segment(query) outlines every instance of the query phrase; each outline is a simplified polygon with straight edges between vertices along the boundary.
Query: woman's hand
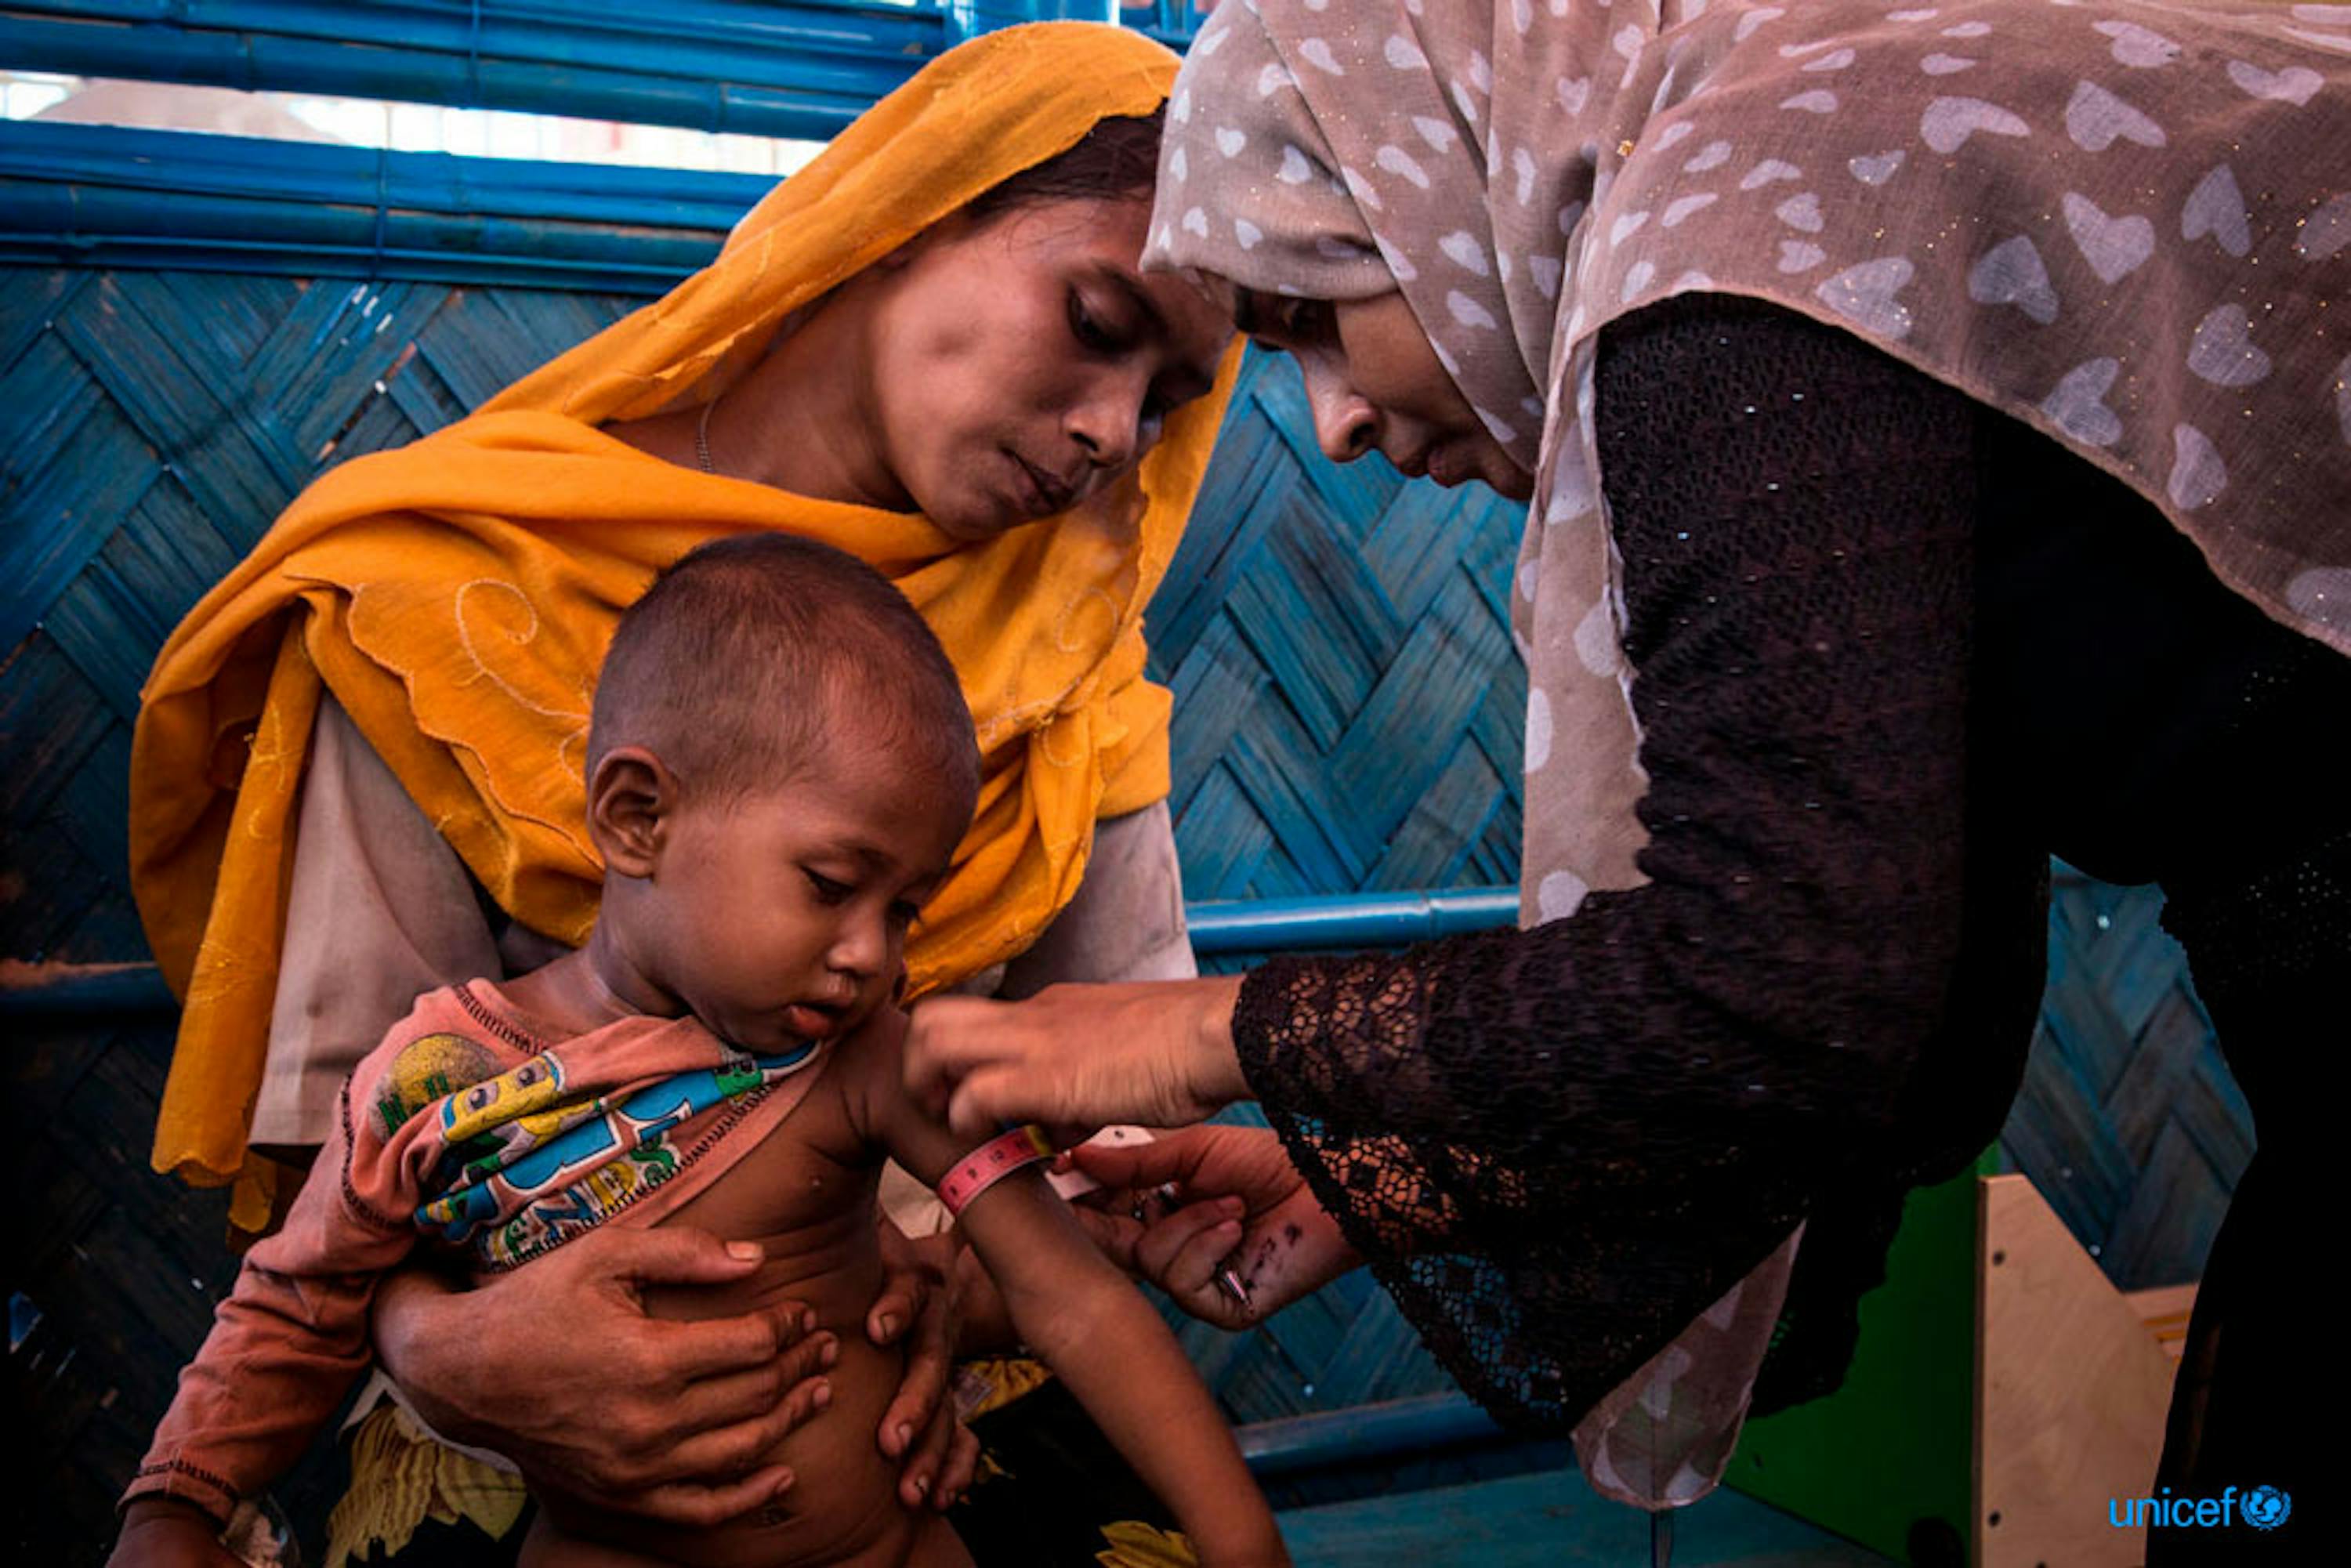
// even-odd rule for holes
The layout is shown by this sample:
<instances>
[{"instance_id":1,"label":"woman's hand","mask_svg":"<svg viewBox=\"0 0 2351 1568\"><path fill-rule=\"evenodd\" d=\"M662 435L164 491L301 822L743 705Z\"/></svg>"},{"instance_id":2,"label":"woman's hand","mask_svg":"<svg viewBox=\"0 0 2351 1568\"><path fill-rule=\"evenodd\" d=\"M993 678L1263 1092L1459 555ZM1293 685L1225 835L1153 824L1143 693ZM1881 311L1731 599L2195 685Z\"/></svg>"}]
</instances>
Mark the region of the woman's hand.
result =
<instances>
[{"instance_id":1,"label":"woman's hand","mask_svg":"<svg viewBox=\"0 0 2351 1568\"><path fill-rule=\"evenodd\" d=\"M208 1514L188 1503L166 1497L144 1496L128 1505L120 1534L106 1568L244 1568L244 1561L219 1542L220 1527Z\"/></svg>"},{"instance_id":2,"label":"woman's hand","mask_svg":"<svg viewBox=\"0 0 2351 1568\"><path fill-rule=\"evenodd\" d=\"M1328 1283L1362 1262L1333 1218L1317 1202L1270 1129L1197 1125L1134 1145L1081 1145L1063 1157L1103 1186L1082 1201L1101 1210L1110 1226L1090 1226L1113 1260L1154 1281L1194 1316L1229 1330L1243 1329ZM1237 1301L1217 1279L1228 1266L1246 1291L1247 1301ZM1160 1189L1173 1184L1181 1207L1155 1214Z\"/></svg>"},{"instance_id":3,"label":"woman's hand","mask_svg":"<svg viewBox=\"0 0 2351 1568\"><path fill-rule=\"evenodd\" d=\"M1232 1041L1231 1017L1241 982L1238 976L1181 981L1053 986L1023 1001L1003 1002L960 997L932 998L914 1008L904 1051L907 1091L967 1137L984 1137L1008 1124L1040 1123L1053 1130L1059 1143L1074 1144L1096 1127L1116 1121L1170 1127L1193 1123L1248 1093Z\"/></svg>"},{"instance_id":4,"label":"woman's hand","mask_svg":"<svg viewBox=\"0 0 2351 1568\"><path fill-rule=\"evenodd\" d=\"M880 1227L884 1283L867 1318L867 1335L877 1347L905 1341L905 1372L898 1393L884 1413L877 1438L883 1455L904 1460L899 1486L901 1500L911 1508L926 1502L942 1511L953 1505L973 1479L978 1454L977 1438L958 1420L946 1394L956 1343L959 1312L957 1247L951 1231L918 1240L908 1238L885 1218Z\"/></svg>"},{"instance_id":5,"label":"woman's hand","mask_svg":"<svg viewBox=\"0 0 2351 1568\"><path fill-rule=\"evenodd\" d=\"M388 1280L375 1307L374 1336L381 1359L424 1418L445 1436L510 1457L535 1489L594 1498L599 1506L684 1527L715 1526L770 1500L792 1484L787 1468L759 1462L781 1438L830 1402L823 1371L839 1354L832 1335L810 1333L813 1315L793 1301L725 1318L686 1322L647 1317L643 1300L646 1287L731 1284L757 1270L761 1249L685 1228L643 1229L606 1227L573 1240L532 1265L524 1285L505 1274L465 1293L418 1270Z\"/></svg>"}]
</instances>

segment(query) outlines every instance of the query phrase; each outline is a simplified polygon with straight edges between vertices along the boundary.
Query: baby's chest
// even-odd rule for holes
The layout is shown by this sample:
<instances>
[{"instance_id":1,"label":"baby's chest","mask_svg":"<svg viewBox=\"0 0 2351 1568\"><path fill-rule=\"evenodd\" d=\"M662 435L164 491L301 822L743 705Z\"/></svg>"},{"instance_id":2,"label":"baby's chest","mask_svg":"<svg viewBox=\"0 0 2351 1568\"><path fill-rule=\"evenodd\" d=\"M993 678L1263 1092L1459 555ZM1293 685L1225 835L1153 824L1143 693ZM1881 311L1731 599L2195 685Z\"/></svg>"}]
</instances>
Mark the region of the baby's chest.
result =
<instances>
[{"instance_id":1,"label":"baby's chest","mask_svg":"<svg viewBox=\"0 0 2351 1568\"><path fill-rule=\"evenodd\" d=\"M759 1239L770 1242L799 1238L813 1248L824 1246L846 1221L858 1229L870 1229L879 1164L865 1153L837 1095L820 1082L784 1121L737 1154L720 1174L662 1217L660 1223L692 1225L731 1239Z\"/></svg>"}]
</instances>

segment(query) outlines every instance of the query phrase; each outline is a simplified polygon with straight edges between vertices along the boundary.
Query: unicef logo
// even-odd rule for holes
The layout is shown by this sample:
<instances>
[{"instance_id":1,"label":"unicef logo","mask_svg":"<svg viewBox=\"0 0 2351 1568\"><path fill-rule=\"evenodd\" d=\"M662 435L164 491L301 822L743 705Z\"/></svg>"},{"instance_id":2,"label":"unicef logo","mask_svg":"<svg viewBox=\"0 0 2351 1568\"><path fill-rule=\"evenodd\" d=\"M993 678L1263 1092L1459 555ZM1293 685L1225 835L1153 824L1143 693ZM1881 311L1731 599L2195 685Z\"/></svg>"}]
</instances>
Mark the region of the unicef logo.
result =
<instances>
[{"instance_id":1,"label":"unicef logo","mask_svg":"<svg viewBox=\"0 0 2351 1568\"><path fill-rule=\"evenodd\" d=\"M2244 1498L2241 1511L2246 1522L2264 1531L2276 1528L2289 1518L2292 1506L2290 1495L2274 1487L2265 1485L2252 1489Z\"/></svg>"}]
</instances>

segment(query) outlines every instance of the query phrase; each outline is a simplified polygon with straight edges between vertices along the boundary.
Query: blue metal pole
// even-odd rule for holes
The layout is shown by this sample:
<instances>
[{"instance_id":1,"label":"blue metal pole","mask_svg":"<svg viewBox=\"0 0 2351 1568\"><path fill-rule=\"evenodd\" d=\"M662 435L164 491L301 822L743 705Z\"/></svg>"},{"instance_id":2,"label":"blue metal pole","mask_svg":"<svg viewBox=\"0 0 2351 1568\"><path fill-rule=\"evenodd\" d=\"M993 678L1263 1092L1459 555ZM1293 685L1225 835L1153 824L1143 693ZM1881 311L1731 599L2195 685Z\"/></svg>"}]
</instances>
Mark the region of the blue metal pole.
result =
<instances>
[{"instance_id":1,"label":"blue metal pole","mask_svg":"<svg viewBox=\"0 0 2351 1568\"><path fill-rule=\"evenodd\" d=\"M1119 0L941 0L947 27L956 41L1023 24L1047 20L1080 20L1116 24L1121 19Z\"/></svg>"},{"instance_id":2,"label":"blue metal pole","mask_svg":"<svg viewBox=\"0 0 2351 1568\"><path fill-rule=\"evenodd\" d=\"M1196 903L1186 906L1194 950L1203 956L1301 949L1394 947L1459 933L1513 925L1520 904L1515 887L1384 894L1355 894L1282 899Z\"/></svg>"},{"instance_id":3,"label":"blue metal pole","mask_svg":"<svg viewBox=\"0 0 2351 1568\"><path fill-rule=\"evenodd\" d=\"M481 159L44 122L0 122L0 260L438 281L521 283L656 293L715 256L727 229L773 183L762 176Z\"/></svg>"},{"instance_id":4,"label":"blue metal pole","mask_svg":"<svg viewBox=\"0 0 2351 1568\"><path fill-rule=\"evenodd\" d=\"M477 9L444 0L349 0L331 5L288 0L120 0L105 4L27 0L0 12L0 55L12 68L535 112L812 140L828 139L954 41L941 7L840 4L762 6L728 0L669 0L654 9L584 1L566 7L487 0Z\"/></svg>"},{"instance_id":5,"label":"blue metal pole","mask_svg":"<svg viewBox=\"0 0 2351 1568\"><path fill-rule=\"evenodd\" d=\"M1437 1394L1256 1423L1236 1428L1235 1437L1252 1472L1262 1479L1317 1469L1369 1465L1383 1460L1489 1441L1504 1435L1493 1420L1462 1393Z\"/></svg>"},{"instance_id":6,"label":"blue metal pole","mask_svg":"<svg viewBox=\"0 0 2351 1568\"><path fill-rule=\"evenodd\" d=\"M1469 889L1383 894L1353 894L1280 900L1196 903L1186 905L1194 946L1200 954L1261 953L1300 948L1365 948L1398 946L1456 933L1510 925L1518 913L1514 889ZM0 983L0 1016L110 1010L149 1013L172 1005L152 964L112 966L39 981Z\"/></svg>"}]
</instances>

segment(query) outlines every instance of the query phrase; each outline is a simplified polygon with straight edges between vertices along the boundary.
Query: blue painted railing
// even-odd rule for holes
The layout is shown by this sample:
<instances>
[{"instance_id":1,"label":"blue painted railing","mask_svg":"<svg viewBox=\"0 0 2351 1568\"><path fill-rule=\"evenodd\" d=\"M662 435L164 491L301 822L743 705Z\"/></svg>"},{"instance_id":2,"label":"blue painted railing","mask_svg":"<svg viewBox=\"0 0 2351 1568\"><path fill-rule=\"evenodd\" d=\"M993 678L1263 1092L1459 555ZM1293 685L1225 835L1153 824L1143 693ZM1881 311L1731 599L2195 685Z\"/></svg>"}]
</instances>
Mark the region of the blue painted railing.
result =
<instances>
[{"instance_id":1,"label":"blue painted railing","mask_svg":"<svg viewBox=\"0 0 2351 1568\"><path fill-rule=\"evenodd\" d=\"M0 121L0 261L490 284L529 284L648 294L660 292L714 256L729 226L774 183L768 176L395 152L321 144L31 121Z\"/></svg>"},{"instance_id":2,"label":"blue painted railing","mask_svg":"<svg viewBox=\"0 0 2351 1568\"><path fill-rule=\"evenodd\" d=\"M1235 1436L1246 1461L1260 1479L1291 1476L1313 1470L1372 1465L1435 1454L1501 1438L1504 1430L1464 1394L1447 1392L1259 1422L1236 1428Z\"/></svg>"},{"instance_id":3,"label":"blue painted railing","mask_svg":"<svg viewBox=\"0 0 2351 1568\"><path fill-rule=\"evenodd\" d=\"M1196 20L1181 0L1159 0L1124 11L1113 0L803 0L780 5L732 0L13 0L0 14L0 59L13 68L533 112L803 140L826 140L943 50L966 37L1023 22L1056 17L1119 20L1181 48Z\"/></svg>"},{"instance_id":4,"label":"blue painted railing","mask_svg":"<svg viewBox=\"0 0 2351 1568\"><path fill-rule=\"evenodd\" d=\"M1358 949L1395 946L1452 934L1510 925L1516 918L1519 896L1513 888L1477 888L1388 894L1353 894L1285 899L1203 902L1186 904L1194 947L1203 956L1309 949ZM152 963L128 963L94 966L60 966L16 971L0 977L0 1016L164 1011L177 1006Z\"/></svg>"},{"instance_id":5,"label":"blue painted railing","mask_svg":"<svg viewBox=\"0 0 2351 1568\"><path fill-rule=\"evenodd\" d=\"M1377 894L1364 893L1279 899L1193 903L1186 909L1194 950L1202 956L1311 949L1359 949L1399 946L1456 934L1513 925L1519 911L1519 894L1515 886Z\"/></svg>"}]
</instances>

